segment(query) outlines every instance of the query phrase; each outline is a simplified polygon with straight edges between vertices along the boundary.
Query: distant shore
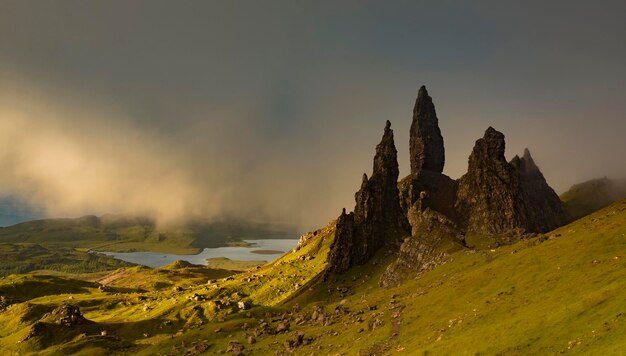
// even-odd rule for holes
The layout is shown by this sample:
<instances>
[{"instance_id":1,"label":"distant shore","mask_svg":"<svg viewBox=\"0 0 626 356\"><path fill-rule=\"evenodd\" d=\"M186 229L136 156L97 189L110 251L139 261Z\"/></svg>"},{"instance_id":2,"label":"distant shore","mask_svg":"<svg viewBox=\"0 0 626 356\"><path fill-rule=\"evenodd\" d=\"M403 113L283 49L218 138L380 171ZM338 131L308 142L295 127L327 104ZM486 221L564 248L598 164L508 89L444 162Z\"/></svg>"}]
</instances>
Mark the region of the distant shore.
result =
<instances>
[{"instance_id":1,"label":"distant shore","mask_svg":"<svg viewBox=\"0 0 626 356\"><path fill-rule=\"evenodd\" d=\"M280 254L284 253L284 251L274 250L253 250L255 251L250 251L251 253L260 254L265 254L269 255L272 254Z\"/></svg>"}]
</instances>

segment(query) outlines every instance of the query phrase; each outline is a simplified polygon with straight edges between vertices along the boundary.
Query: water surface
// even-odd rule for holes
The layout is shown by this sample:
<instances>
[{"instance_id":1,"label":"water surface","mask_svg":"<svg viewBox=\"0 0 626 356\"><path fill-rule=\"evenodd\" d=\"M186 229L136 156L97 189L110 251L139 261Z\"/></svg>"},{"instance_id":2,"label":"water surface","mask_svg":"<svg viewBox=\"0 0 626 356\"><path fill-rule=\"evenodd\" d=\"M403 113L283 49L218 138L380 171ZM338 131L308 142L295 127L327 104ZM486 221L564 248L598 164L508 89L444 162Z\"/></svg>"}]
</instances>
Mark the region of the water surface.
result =
<instances>
[{"instance_id":1,"label":"water surface","mask_svg":"<svg viewBox=\"0 0 626 356\"><path fill-rule=\"evenodd\" d=\"M260 239L258 240L244 240L252 245L248 247L229 247L205 248L201 253L194 255L182 255L152 252L111 252L99 251L99 252L124 261L143 265L154 268L162 267L171 263L177 260L183 260L194 264L205 265L208 258L225 257L234 260L257 261L263 260L268 261L274 260L286 252L297 246L298 239ZM280 253L264 254L253 253L258 250L274 250L273 252L281 251Z\"/></svg>"}]
</instances>

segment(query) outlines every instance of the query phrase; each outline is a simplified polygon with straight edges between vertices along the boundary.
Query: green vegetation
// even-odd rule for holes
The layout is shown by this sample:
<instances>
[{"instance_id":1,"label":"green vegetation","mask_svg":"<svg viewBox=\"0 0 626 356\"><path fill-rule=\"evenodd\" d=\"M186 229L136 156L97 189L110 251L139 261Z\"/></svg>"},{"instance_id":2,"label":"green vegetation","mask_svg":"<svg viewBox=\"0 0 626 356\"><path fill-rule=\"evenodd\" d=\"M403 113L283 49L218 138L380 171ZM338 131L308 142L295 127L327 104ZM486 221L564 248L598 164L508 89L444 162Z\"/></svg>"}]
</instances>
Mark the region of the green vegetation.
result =
<instances>
[{"instance_id":1,"label":"green vegetation","mask_svg":"<svg viewBox=\"0 0 626 356\"><path fill-rule=\"evenodd\" d=\"M0 276L6 276L10 274L26 273L39 270L43 270L61 272L71 274L100 272L103 271L110 271L121 267L132 266L133 264L112 258L101 254L85 252L67 248L47 248L37 244L18 244L0 243Z\"/></svg>"},{"instance_id":2,"label":"green vegetation","mask_svg":"<svg viewBox=\"0 0 626 356\"><path fill-rule=\"evenodd\" d=\"M167 354L214 354L227 350L230 340L237 340L250 354L271 355L278 351L317 355L338 354L498 354L515 355L564 353L579 354L620 354L626 346L626 204L625 200L547 234L505 245L506 240L493 241L477 236L473 241L474 249L464 249L451 253L446 263L425 273L411 276L400 286L388 289L378 287L379 278L395 257L383 249L369 262L342 275L324 277L325 259L333 239L333 231L318 234L272 263L238 274L177 262L160 270L140 267L121 268L93 282L60 276L14 275L0 279L0 349L5 354L130 353L142 355ZM78 306L88 323L64 327L56 323L59 307L68 303ZM254 343L246 341L252 336Z\"/></svg>"},{"instance_id":3,"label":"green vegetation","mask_svg":"<svg viewBox=\"0 0 626 356\"><path fill-rule=\"evenodd\" d=\"M565 209L572 218L577 219L603 208L619 200L626 198L626 179L618 180L613 180L605 178L591 180L572 186L567 192L563 193L560 197L563 202Z\"/></svg>"},{"instance_id":4,"label":"green vegetation","mask_svg":"<svg viewBox=\"0 0 626 356\"><path fill-rule=\"evenodd\" d=\"M266 255L279 254L284 253L284 251L272 250L254 250L250 252L252 253L259 254L268 254Z\"/></svg>"},{"instance_id":5,"label":"green vegetation","mask_svg":"<svg viewBox=\"0 0 626 356\"><path fill-rule=\"evenodd\" d=\"M215 269L222 269L236 271L245 271L249 269L264 265L267 261L257 260L250 261L236 260L232 260L225 257L207 258L207 267Z\"/></svg>"}]
</instances>

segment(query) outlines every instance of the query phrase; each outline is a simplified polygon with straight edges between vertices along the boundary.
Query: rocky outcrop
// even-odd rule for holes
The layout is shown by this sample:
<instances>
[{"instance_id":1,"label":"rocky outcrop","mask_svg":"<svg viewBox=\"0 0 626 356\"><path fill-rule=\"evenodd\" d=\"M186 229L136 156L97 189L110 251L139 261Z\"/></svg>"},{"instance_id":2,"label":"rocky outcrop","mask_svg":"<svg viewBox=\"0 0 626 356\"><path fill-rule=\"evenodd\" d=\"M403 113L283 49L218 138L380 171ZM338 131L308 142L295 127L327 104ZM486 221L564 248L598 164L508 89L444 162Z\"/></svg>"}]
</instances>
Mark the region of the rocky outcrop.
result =
<instances>
[{"instance_id":1,"label":"rocky outcrop","mask_svg":"<svg viewBox=\"0 0 626 356\"><path fill-rule=\"evenodd\" d=\"M539 168L535 163L528 149L526 148L522 157L515 156L510 163L519 178L522 195L522 200L526 203L527 211L526 216L527 220L525 230L533 232L546 232L565 224L570 220L564 209L560 199L553 189L549 186Z\"/></svg>"},{"instance_id":2,"label":"rocky outcrop","mask_svg":"<svg viewBox=\"0 0 626 356\"><path fill-rule=\"evenodd\" d=\"M522 158L516 157L509 164L504 157L505 145L504 135L489 126L482 139L477 140L469 160L468 172L459 179L456 207L462 222L469 233L496 235L510 234L517 235L529 232L544 232L564 224L567 220L558 197L549 186L528 152Z\"/></svg>"},{"instance_id":3,"label":"rocky outcrop","mask_svg":"<svg viewBox=\"0 0 626 356\"><path fill-rule=\"evenodd\" d=\"M13 303L14 305L14 301L9 298L5 296L0 295L0 313L4 311L9 308Z\"/></svg>"},{"instance_id":4,"label":"rocky outcrop","mask_svg":"<svg viewBox=\"0 0 626 356\"><path fill-rule=\"evenodd\" d=\"M410 130L410 157L411 173L415 174L423 170L427 170L439 173L443 172L445 157L443 139L438 124L438 120L433 102L424 85L419 90L413 112L413 118Z\"/></svg>"},{"instance_id":5,"label":"rocky outcrop","mask_svg":"<svg viewBox=\"0 0 626 356\"><path fill-rule=\"evenodd\" d=\"M505 160L505 136L491 127L487 129L483 137L477 141L469 158L468 172L456 181L443 174L445 155L443 142L434 105L425 87L421 87L415 104L409 142L410 152L411 174L397 184L398 172L397 154L393 140L393 133L388 122L381 142L377 147L371 179L364 175L361 188L355 195L356 205L353 214L343 211L337 222L336 234L328 259L328 271L342 272L354 265L364 264L385 244L390 233L400 236L411 230L411 236L401 245L398 259L388 269L380 283L385 286L395 285L407 272L420 272L443 262L446 250L441 246L465 246L465 234L498 235L518 236L522 234L548 231L566 223L567 219L558 197L549 186L527 149L521 158L516 156L510 163Z\"/></svg>"},{"instance_id":6,"label":"rocky outcrop","mask_svg":"<svg viewBox=\"0 0 626 356\"><path fill-rule=\"evenodd\" d=\"M51 312L47 315L42 318L41 320L50 321L63 326L70 327L88 322L83 316L78 306L70 305L62 305Z\"/></svg>"},{"instance_id":7,"label":"rocky outcrop","mask_svg":"<svg viewBox=\"0 0 626 356\"><path fill-rule=\"evenodd\" d=\"M407 235L410 227L400 205L397 184L399 172L396 151L390 122L387 121L381 142L377 145L371 178L364 175L361 188L355 195L356 203L354 213L346 214L344 210L338 219L335 238L328 259L328 271L343 272L353 265L358 265L367 262L377 250L381 248L390 236Z\"/></svg>"},{"instance_id":8,"label":"rocky outcrop","mask_svg":"<svg viewBox=\"0 0 626 356\"><path fill-rule=\"evenodd\" d=\"M456 207L461 217L462 224L467 227L468 233L495 234L512 233L522 226L524 221L520 207L523 202L519 201L519 181L504 156L505 148L504 135L489 126L482 138L476 141L473 151L469 158L469 165L468 172L459 179Z\"/></svg>"},{"instance_id":9,"label":"rocky outcrop","mask_svg":"<svg viewBox=\"0 0 626 356\"><path fill-rule=\"evenodd\" d=\"M457 221L457 214L455 207L457 185L456 181L443 174L426 170L423 170L405 177L399 184L400 200L401 206L410 222L411 216L428 208L441 213L453 221ZM419 204L413 212L408 211L416 204Z\"/></svg>"},{"instance_id":10,"label":"rocky outcrop","mask_svg":"<svg viewBox=\"0 0 626 356\"><path fill-rule=\"evenodd\" d=\"M463 248L462 232L458 229L455 223L442 214L428 208L420 212L410 211L412 230L412 234L404 240L400 248L397 259L389 265L379 280L379 284L383 287L392 287L398 285L411 275L429 270L444 263L450 251ZM417 209L416 205L411 209Z\"/></svg>"},{"instance_id":11,"label":"rocky outcrop","mask_svg":"<svg viewBox=\"0 0 626 356\"><path fill-rule=\"evenodd\" d=\"M336 222L335 238L333 241L328 257L328 270L333 271L342 272L348 270L352 262L352 248L355 238L355 234L356 230L354 222L354 213L346 214L345 207Z\"/></svg>"}]
</instances>

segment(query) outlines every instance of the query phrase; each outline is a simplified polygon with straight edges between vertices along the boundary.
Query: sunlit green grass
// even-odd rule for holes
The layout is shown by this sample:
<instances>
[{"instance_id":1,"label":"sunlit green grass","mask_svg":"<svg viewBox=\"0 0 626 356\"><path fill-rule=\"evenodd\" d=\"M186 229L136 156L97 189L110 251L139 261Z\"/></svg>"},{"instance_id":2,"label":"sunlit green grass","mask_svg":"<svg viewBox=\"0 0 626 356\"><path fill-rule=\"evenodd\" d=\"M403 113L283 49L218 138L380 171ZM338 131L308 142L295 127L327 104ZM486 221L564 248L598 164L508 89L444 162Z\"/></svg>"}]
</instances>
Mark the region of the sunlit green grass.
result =
<instances>
[{"instance_id":1,"label":"sunlit green grass","mask_svg":"<svg viewBox=\"0 0 626 356\"><path fill-rule=\"evenodd\" d=\"M101 291L95 283L58 276L11 276L0 280L0 294L20 301L0 314L0 350L7 352L33 352L98 354L106 351L152 355L161 352L184 354L188 348L201 342L209 345L206 354L213 354L226 349L229 340L240 340L251 354L273 355L296 330L316 338L311 345L301 347L297 353L323 355L340 353L354 355L367 351L373 354L430 354L435 355L496 354L515 355L567 353L578 354L620 354L626 346L626 201L622 201L550 233L498 248L489 239L475 238L474 248L452 253L445 264L420 275L409 275L402 285L387 290L378 286L379 277L395 257L383 249L366 265L353 268L348 273L322 280L325 259L334 235L318 235L296 251L287 253L273 263L228 278L218 271L179 264L156 270L142 267L123 268L99 280L109 288ZM246 313L250 310L259 318L269 311L284 312L298 304L305 313L311 313L314 305L322 305L329 314L340 303L353 312L361 311L362 322L346 315L327 326L291 324L290 333L259 337L254 345L244 342L249 332L243 329L244 322L254 327L261 319L248 319ZM76 304L93 324L56 334L46 334L45 340L17 343L44 314L64 303ZM383 324L370 331L367 323L375 317ZM244 301L249 309L240 312L237 301ZM219 309L218 300L232 303ZM100 336L102 330L118 339Z\"/></svg>"}]
</instances>

